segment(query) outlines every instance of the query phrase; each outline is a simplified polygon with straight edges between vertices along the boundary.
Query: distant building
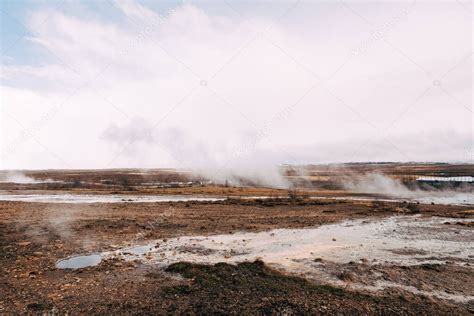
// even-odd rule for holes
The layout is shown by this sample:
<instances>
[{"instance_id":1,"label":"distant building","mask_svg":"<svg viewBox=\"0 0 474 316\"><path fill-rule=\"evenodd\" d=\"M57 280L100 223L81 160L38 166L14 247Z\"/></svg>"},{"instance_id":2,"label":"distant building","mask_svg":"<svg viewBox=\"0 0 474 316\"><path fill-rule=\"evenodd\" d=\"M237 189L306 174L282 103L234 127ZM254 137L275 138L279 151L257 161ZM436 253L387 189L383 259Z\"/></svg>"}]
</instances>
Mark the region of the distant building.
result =
<instances>
[{"instance_id":1,"label":"distant building","mask_svg":"<svg viewBox=\"0 0 474 316\"><path fill-rule=\"evenodd\" d=\"M416 179L416 180L420 182L445 182L466 183L473 183L474 181L474 177L472 176L465 176L449 177L429 176L423 176Z\"/></svg>"}]
</instances>

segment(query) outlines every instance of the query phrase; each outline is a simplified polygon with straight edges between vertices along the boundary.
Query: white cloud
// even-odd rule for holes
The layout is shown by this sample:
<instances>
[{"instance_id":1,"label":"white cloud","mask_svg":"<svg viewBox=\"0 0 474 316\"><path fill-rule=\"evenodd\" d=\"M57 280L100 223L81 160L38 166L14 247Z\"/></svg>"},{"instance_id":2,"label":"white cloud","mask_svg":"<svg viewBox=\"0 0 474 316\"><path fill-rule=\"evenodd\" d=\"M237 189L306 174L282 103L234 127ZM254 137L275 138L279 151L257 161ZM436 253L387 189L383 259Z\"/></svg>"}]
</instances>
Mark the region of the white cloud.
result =
<instances>
[{"instance_id":1,"label":"white cloud","mask_svg":"<svg viewBox=\"0 0 474 316\"><path fill-rule=\"evenodd\" d=\"M73 16L64 11L45 10L33 12L27 24L36 35L29 40L52 51L51 61L38 65L2 65L2 105L11 116L5 116L2 128L4 136L3 148L9 148L9 155L3 155L3 168L84 167L214 167L306 162L325 162L347 160L467 160L472 141L472 47L471 19L457 3L417 3L412 7L409 2L381 4L349 3L352 10L340 4L302 2L279 20L274 16L280 16L290 4L283 6L277 15L254 14L237 5L234 9L241 10L246 19L224 5L211 11L196 5L187 4L159 12L130 1L119 1L114 8L122 21ZM36 129L30 138L18 141L20 135L55 105L62 109ZM143 130L152 130L142 138L136 136ZM352 11L368 19L367 23Z\"/></svg>"}]
</instances>

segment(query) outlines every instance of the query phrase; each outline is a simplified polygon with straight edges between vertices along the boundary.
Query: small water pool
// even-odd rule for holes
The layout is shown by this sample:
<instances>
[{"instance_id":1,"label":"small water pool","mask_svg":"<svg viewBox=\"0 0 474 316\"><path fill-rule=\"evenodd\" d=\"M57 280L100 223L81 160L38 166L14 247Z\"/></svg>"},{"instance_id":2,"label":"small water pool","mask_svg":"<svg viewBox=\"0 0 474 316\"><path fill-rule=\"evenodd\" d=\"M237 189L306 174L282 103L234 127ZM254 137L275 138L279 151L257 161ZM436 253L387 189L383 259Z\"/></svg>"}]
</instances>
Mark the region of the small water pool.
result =
<instances>
[{"instance_id":1,"label":"small water pool","mask_svg":"<svg viewBox=\"0 0 474 316\"><path fill-rule=\"evenodd\" d=\"M91 255L87 255L71 257L66 259L60 260L56 263L56 267L60 269L79 269L99 265L102 260L102 256L98 254L93 254Z\"/></svg>"}]
</instances>

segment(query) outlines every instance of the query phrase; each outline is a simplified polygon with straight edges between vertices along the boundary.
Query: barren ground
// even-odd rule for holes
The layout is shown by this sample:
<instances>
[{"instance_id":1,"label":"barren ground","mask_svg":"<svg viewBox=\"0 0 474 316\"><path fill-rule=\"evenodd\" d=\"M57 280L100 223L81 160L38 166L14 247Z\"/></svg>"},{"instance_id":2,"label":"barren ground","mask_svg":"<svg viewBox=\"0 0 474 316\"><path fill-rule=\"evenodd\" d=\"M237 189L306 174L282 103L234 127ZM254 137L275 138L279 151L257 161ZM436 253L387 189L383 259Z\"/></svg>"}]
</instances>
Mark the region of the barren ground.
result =
<instances>
[{"instance_id":1,"label":"barren ground","mask_svg":"<svg viewBox=\"0 0 474 316\"><path fill-rule=\"evenodd\" d=\"M189 313L225 312L238 313L296 313L300 312L410 314L470 314L473 310L472 302L463 304L417 295L398 289L378 293L337 288L314 280L309 281L296 276L288 276L267 267L262 262L248 263L235 266L220 264L213 266L182 264L171 265L166 271L136 262L104 262L97 266L75 270L60 270L55 268L55 262L70 255L110 250L127 244L187 235L200 235L246 231L262 231L277 228L312 227L354 218L384 217L399 213L400 203L386 203L303 200L279 200L199 202L91 204L52 204L9 202L0 203L1 290L0 312L44 312L48 311L73 312L168 313L172 312ZM389 280L404 280L411 285L437 283L436 288L449 291L450 287L463 287L469 294L474 286L472 267L448 264L432 269L426 266L404 267L377 265L369 265L363 262L353 263L342 266L328 264L328 268L340 271L341 279L347 278L352 282L369 282L373 271L385 273ZM453 217L453 224L474 215L467 207L432 205L418 205L418 211L424 216Z\"/></svg>"},{"instance_id":2,"label":"barren ground","mask_svg":"<svg viewBox=\"0 0 474 316\"><path fill-rule=\"evenodd\" d=\"M203 179L171 170L47 171L25 172L26 176L44 180L44 183L0 183L1 194L183 195L220 197L226 200L210 202L203 201L175 202L73 204L0 201L0 313L67 313L202 314L206 313L255 314L423 314L466 315L474 313L474 301L465 298L474 297L474 254L463 260L448 257L432 259L437 263L408 265L368 261L363 258L335 263L315 256L313 262L334 281L276 270L260 260L233 265L224 263L210 265L179 262L166 267L160 267L141 261L126 261L119 258L104 260L98 265L74 270L56 268L56 261L76 255L91 254L183 236L205 236L243 232L261 232L279 228L313 228L353 219L380 220L396 215L423 218L443 217L448 218L436 233L455 232L462 236L472 236L474 213L472 206L457 206L395 202L340 200L330 198L358 195L340 189L339 181L346 173L383 172L393 178L410 180L420 175L464 175L474 173L471 165L444 165L356 164L340 168L315 166L305 169L307 177L299 177L299 170L286 169L287 177L302 185L290 200L288 190L247 187L227 187L211 184L199 184ZM392 251L401 255L414 256L423 250L403 247ZM395 285L377 291L373 289L379 281ZM181 185L194 180L191 186ZM265 199L254 198L260 196L272 197Z\"/></svg>"}]
</instances>

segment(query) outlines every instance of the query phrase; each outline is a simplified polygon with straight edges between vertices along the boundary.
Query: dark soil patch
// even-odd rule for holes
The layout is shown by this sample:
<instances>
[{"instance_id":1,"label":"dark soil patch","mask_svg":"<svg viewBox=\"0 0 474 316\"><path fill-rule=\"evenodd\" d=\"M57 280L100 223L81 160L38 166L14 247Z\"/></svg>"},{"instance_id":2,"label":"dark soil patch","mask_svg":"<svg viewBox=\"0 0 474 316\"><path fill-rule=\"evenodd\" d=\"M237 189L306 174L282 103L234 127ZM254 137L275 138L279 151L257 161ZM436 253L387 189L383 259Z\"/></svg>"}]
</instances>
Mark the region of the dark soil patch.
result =
<instances>
[{"instance_id":1,"label":"dark soil patch","mask_svg":"<svg viewBox=\"0 0 474 316\"><path fill-rule=\"evenodd\" d=\"M179 274L189 280L189 284L171 287L165 290L166 295L175 301L170 308L174 308L171 312L182 314L327 314L350 315L372 314L387 315L416 315L463 314L469 314L463 308L434 302L430 299L401 292L397 295L385 296L370 296L356 293L327 285L318 285L299 277L289 276L280 273L269 268L261 261L256 261L252 263L242 263L236 266L220 263L212 266L187 263L179 263L169 266L165 271Z\"/></svg>"}]
</instances>

